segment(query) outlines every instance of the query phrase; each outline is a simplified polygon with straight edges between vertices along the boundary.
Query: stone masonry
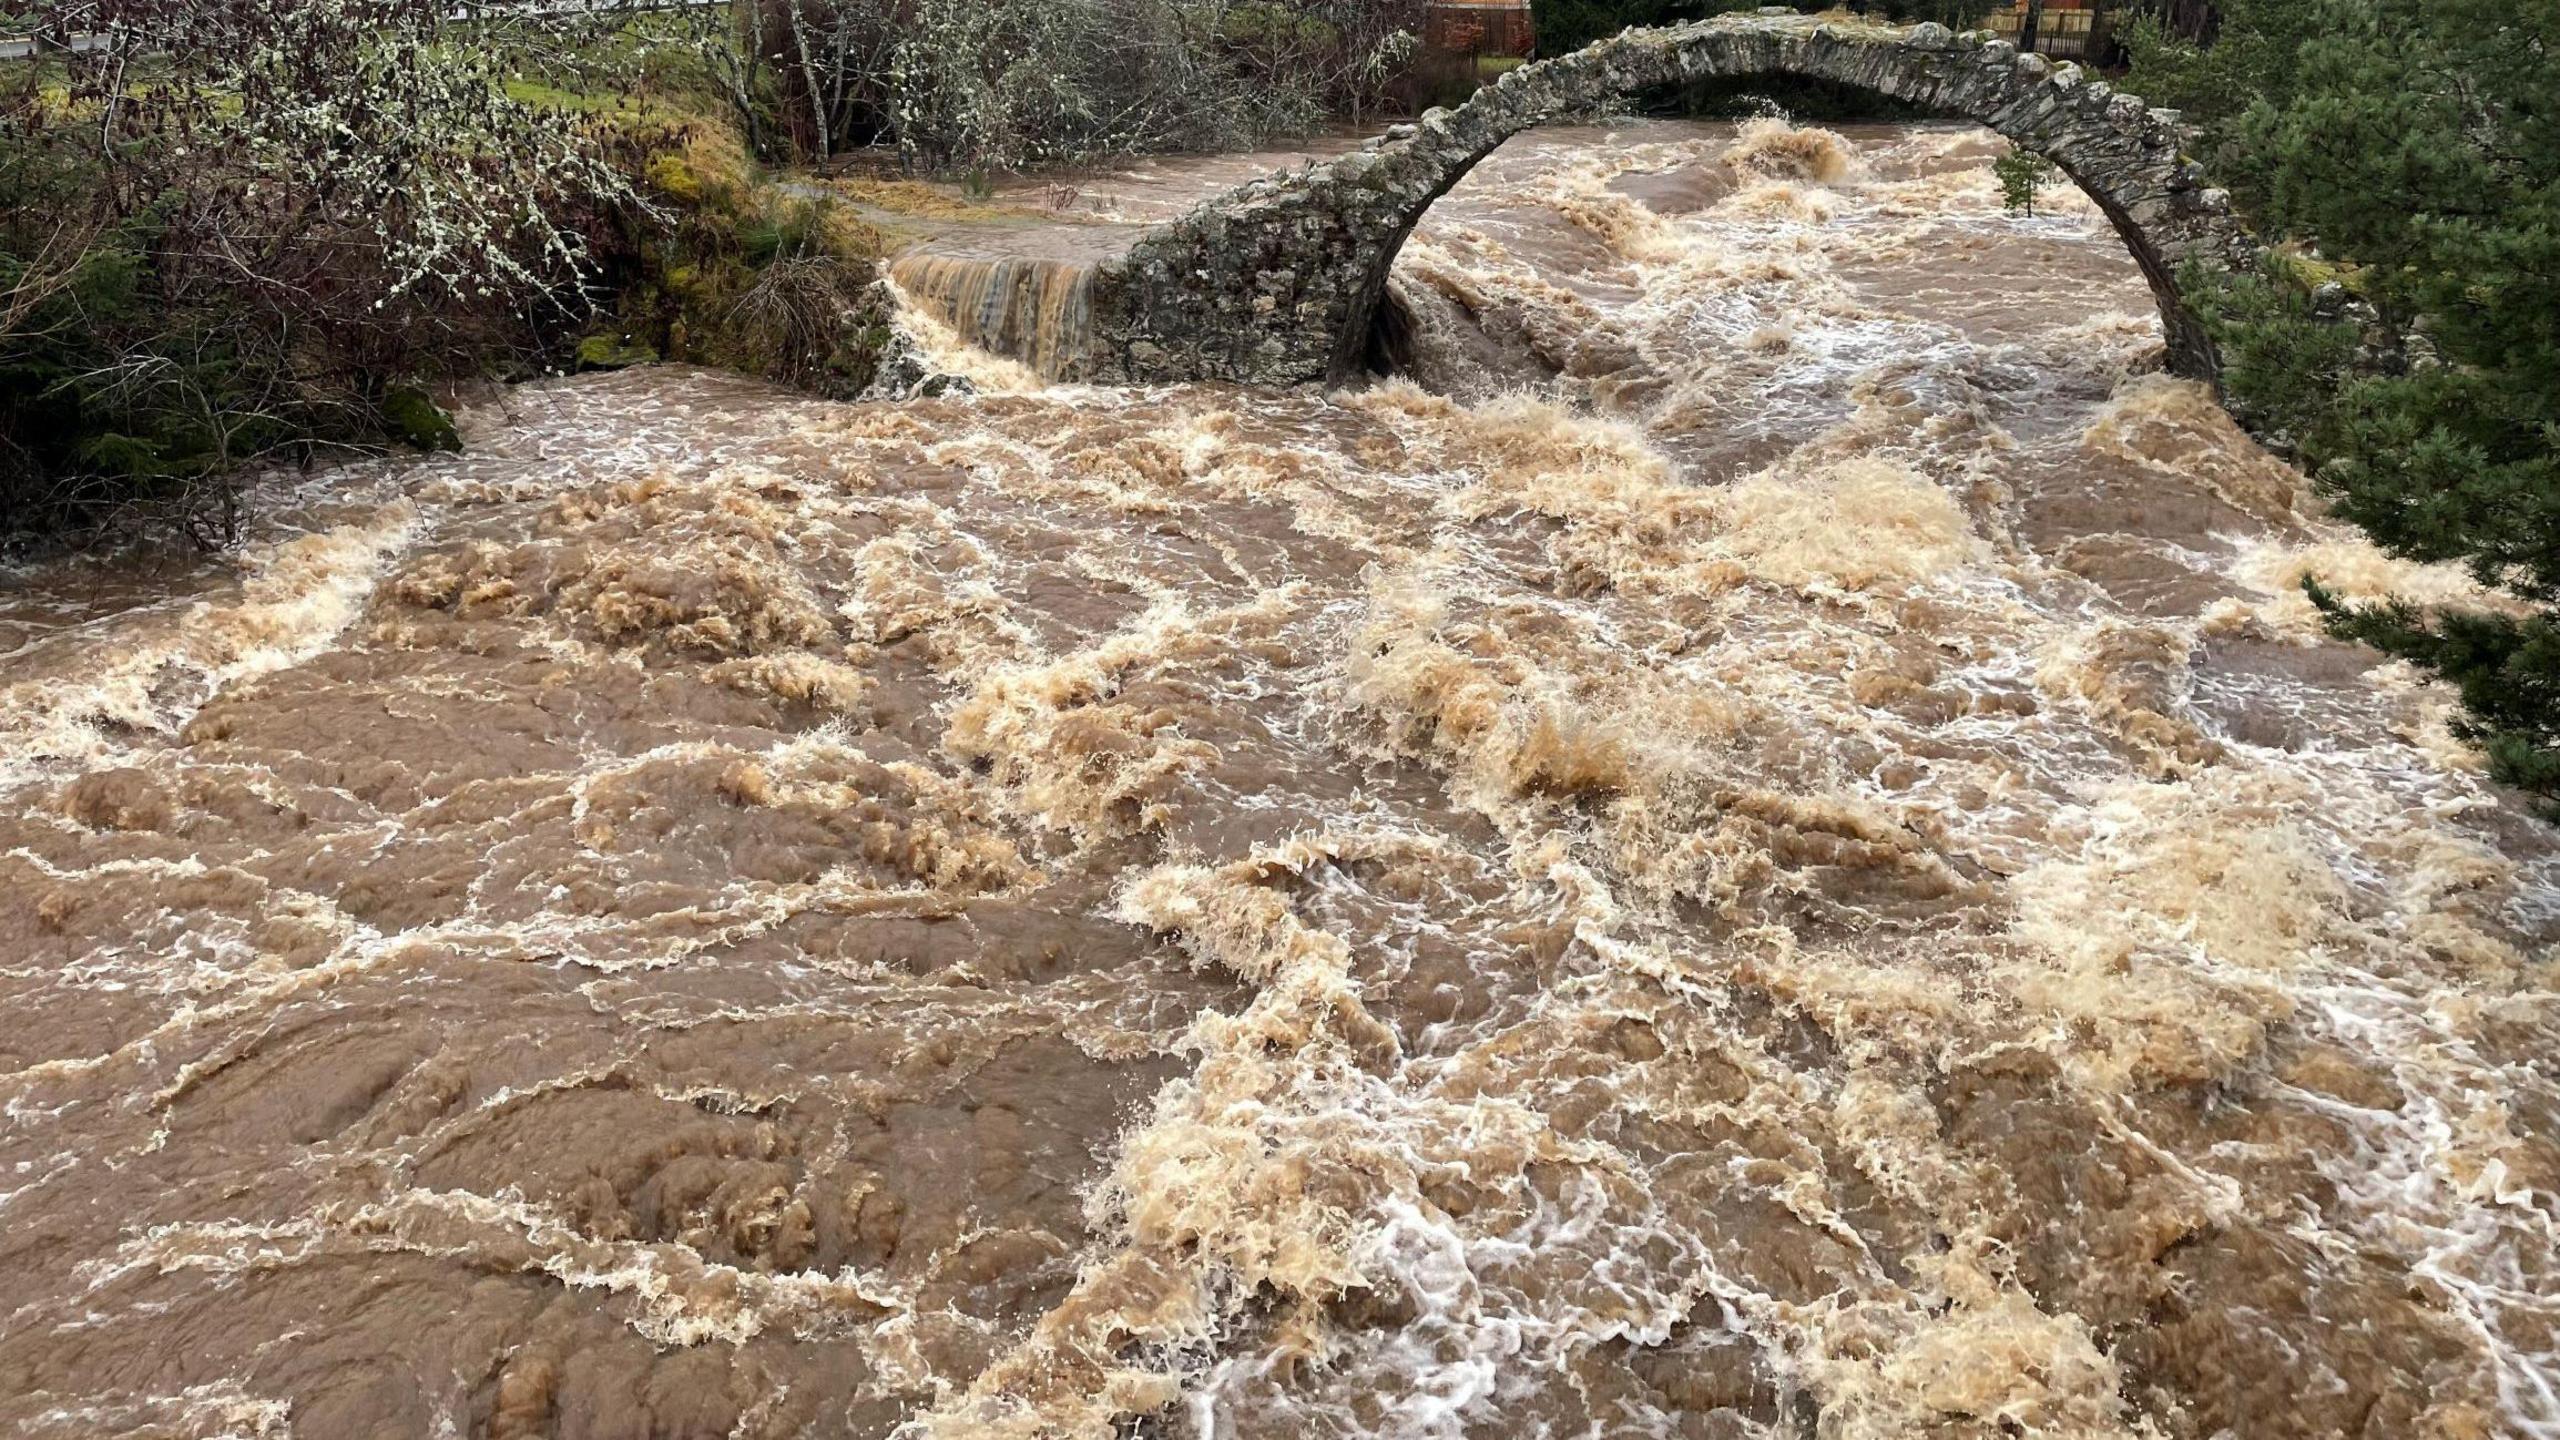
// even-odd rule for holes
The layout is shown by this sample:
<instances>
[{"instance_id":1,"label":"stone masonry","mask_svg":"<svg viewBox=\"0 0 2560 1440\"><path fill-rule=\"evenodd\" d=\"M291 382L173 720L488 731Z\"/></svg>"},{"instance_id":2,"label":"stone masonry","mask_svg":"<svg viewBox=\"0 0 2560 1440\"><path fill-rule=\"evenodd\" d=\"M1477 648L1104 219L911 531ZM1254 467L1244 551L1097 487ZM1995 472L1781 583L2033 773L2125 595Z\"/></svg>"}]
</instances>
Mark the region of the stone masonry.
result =
<instances>
[{"instance_id":1,"label":"stone masonry","mask_svg":"<svg viewBox=\"0 0 2560 1440\"><path fill-rule=\"evenodd\" d=\"M1625 33L1577 52L1515 69L1455 110L1436 109L1331 162L1249 183L1145 234L1093 274L1090 345L1076 368L1093 377L1156 381L1207 379L1265 385L1349 379L1361 366L1395 255L1426 209L1510 136L1538 124L1604 109L1626 99L1718 77L1794 76L1834 82L1982 125L2055 162L2111 219L2159 299L2173 370L2209 380L2218 372L2210 340L2179 298L2174 276L2187 262L2232 269L2251 264L2256 245L2182 149L2177 116L1982 34L1958 35L1941 26L1819 22L1789 11L1765 11Z\"/></svg>"}]
</instances>

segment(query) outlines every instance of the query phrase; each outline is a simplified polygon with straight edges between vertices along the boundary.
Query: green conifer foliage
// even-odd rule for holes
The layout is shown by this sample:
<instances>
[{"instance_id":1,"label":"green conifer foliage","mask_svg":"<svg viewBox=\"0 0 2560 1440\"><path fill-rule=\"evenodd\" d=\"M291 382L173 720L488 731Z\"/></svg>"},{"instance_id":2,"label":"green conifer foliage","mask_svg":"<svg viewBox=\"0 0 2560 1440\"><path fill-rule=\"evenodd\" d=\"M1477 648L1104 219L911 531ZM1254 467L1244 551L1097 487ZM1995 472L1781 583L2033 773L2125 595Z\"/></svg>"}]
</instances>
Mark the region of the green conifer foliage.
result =
<instances>
[{"instance_id":1,"label":"green conifer foliage","mask_svg":"<svg viewBox=\"0 0 2560 1440\"><path fill-rule=\"evenodd\" d=\"M2429 615L2399 604L2357 608L2314 590L2337 631L2428 666L2461 687L2498 777L2556 799L2560 792L2560 403L2560 5L2499 0L2237 0L2226 7L2220 42L2203 50L2139 29L2131 90L2182 105L2204 126L2209 162L2266 235L2311 246L2319 261L2283 264L2198 297L2223 339L2233 400L2294 438L2335 507L2398 556L2457 561L2539 609L2532 617ZM2348 299L2371 307L2393 351L2378 368L2350 320Z\"/></svg>"},{"instance_id":2,"label":"green conifer foliage","mask_svg":"<svg viewBox=\"0 0 2560 1440\"><path fill-rule=\"evenodd\" d=\"M2005 208L2033 216L2036 197L2045 188L2059 179L2059 166L2032 150L2012 149L1993 162L1993 170L2002 188Z\"/></svg>"}]
</instances>

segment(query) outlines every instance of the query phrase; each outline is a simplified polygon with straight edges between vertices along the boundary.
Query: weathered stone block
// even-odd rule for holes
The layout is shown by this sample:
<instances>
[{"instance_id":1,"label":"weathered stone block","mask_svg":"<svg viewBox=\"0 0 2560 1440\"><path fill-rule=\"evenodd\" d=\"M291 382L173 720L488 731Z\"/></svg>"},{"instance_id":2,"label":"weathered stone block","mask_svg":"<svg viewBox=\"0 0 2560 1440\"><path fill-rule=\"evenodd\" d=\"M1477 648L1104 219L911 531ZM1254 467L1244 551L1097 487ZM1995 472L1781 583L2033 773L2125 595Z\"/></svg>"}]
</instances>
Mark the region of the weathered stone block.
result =
<instances>
[{"instance_id":1,"label":"weathered stone block","mask_svg":"<svg viewBox=\"0 0 2560 1440\"><path fill-rule=\"evenodd\" d=\"M2213 374L2211 347L2179 298L2171 273L2180 259L2244 265L2254 244L2228 216L2228 201L2177 159L2177 117L1999 40L1929 24L1906 30L1816 22L1787 10L1771 10L1627 34L1514 71L1455 111L1437 109L1328 164L1248 185L1142 237L1096 297L1099 348L1122 357L1134 378L1226 378L1258 383L1306 381L1340 373L1361 354L1396 251L1426 207L1511 134L1565 114L1584 113L1634 94L1714 75L1793 74L1845 83L1985 124L2061 163L2113 220L2159 297L2177 369Z\"/></svg>"}]
</instances>

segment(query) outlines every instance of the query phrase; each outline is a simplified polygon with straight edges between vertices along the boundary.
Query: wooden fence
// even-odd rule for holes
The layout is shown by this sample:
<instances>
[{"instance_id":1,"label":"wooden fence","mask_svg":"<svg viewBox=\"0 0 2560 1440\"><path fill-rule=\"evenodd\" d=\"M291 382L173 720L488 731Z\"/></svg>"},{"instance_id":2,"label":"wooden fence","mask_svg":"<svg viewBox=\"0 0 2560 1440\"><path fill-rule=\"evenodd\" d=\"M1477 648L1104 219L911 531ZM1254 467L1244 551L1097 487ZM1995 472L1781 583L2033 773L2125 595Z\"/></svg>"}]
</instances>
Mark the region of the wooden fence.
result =
<instances>
[{"instance_id":1,"label":"wooden fence","mask_svg":"<svg viewBox=\"0 0 2560 1440\"><path fill-rule=\"evenodd\" d=\"M2026 35L2031 19L2035 33L2032 48L2039 54L2092 62L2102 57L2108 48L2113 7L2107 0L2012 0L1986 18L1985 26L2023 49L2028 47Z\"/></svg>"}]
</instances>

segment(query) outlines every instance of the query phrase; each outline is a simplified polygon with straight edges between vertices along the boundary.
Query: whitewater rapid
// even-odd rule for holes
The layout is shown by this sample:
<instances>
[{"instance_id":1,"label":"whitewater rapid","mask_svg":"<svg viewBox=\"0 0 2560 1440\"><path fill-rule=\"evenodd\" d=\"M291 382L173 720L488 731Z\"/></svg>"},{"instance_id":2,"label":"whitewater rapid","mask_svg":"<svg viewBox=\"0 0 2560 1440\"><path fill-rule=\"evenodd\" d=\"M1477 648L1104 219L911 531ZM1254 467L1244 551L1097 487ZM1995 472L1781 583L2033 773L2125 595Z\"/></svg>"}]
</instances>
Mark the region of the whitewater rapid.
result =
<instances>
[{"instance_id":1,"label":"whitewater rapid","mask_svg":"<svg viewBox=\"0 0 2560 1440\"><path fill-rule=\"evenodd\" d=\"M2481 767L2441 686L2324 637L2298 585L2482 604L2466 578L2375 553L2160 357L2149 292L2101 216L2074 195L2004 213L1983 131L1761 122L1560 127L1513 141L1428 217L1394 281L1418 337L1414 373L1337 394L1052 386L918 312L905 324L971 392L844 406L674 367L522 386L466 415L469 450L269 483L252 543L221 565L66 560L9 574L0 618L0 1428L31 1436L1645 1437L2559 1436L2558 845ZM1162 161L1127 179L1130 213L1232 177ZM986 309L966 267L908 267L922 289ZM1006 312L1036 336L1066 304Z\"/></svg>"}]
</instances>

